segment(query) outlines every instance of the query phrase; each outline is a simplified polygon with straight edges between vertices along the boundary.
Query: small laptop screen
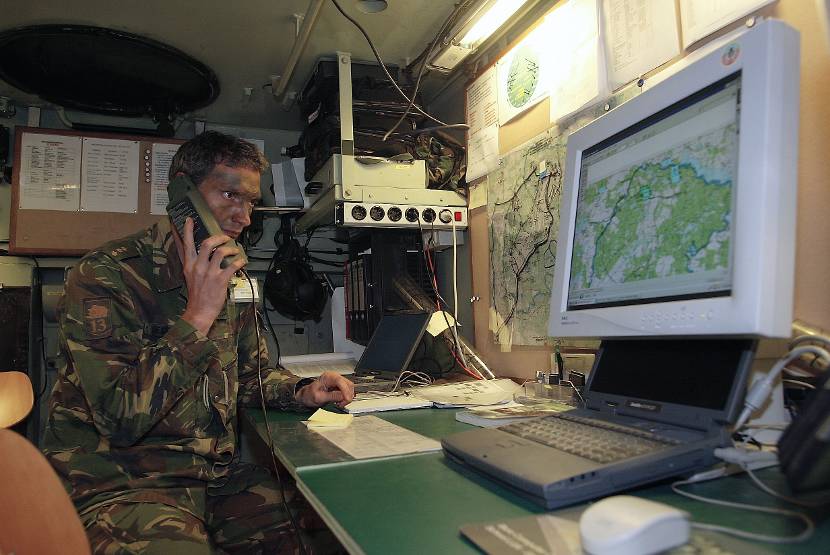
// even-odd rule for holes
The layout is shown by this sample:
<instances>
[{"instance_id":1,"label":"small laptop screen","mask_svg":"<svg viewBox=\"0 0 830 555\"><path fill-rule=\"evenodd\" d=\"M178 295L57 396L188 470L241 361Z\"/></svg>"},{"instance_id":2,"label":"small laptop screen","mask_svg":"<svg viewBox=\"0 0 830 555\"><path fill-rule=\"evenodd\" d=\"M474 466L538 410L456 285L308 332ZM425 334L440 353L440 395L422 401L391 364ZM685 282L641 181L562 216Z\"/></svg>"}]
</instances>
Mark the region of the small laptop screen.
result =
<instances>
[{"instance_id":1,"label":"small laptop screen","mask_svg":"<svg viewBox=\"0 0 830 555\"><path fill-rule=\"evenodd\" d=\"M670 340L640 342L636 341L604 341L589 386L591 392L716 410L726 410L736 377L740 374L741 358L752 346L752 340L699 340L685 339L680 341ZM695 344L693 349L686 348L691 344Z\"/></svg>"},{"instance_id":2,"label":"small laptop screen","mask_svg":"<svg viewBox=\"0 0 830 555\"><path fill-rule=\"evenodd\" d=\"M420 340L430 315L429 313L416 313L414 314L390 314L384 315L375 330L363 354L355 367L355 375L378 374L397 374L406 368Z\"/></svg>"}]
</instances>

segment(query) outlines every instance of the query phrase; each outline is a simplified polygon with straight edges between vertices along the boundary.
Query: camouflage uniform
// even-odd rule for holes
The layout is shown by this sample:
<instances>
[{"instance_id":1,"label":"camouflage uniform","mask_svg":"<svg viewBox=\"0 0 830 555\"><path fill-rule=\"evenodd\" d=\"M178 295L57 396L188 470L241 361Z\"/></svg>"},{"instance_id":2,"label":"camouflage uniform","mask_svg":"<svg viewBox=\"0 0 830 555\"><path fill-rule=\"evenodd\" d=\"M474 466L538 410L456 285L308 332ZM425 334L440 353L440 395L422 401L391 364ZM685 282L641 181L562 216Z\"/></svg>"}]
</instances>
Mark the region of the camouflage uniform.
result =
<instances>
[{"instance_id":1,"label":"camouflage uniform","mask_svg":"<svg viewBox=\"0 0 830 555\"><path fill-rule=\"evenodd\" d=\"M275 481L262 470L239 462L237 405L260 405L256 355L260 352L262 369L269 363L263 336L258 350L252 305L227 302L206 337L181 318L187 303L187 288L168 220L141 232L108 244L82 258L67 278L65 294L59 306L61 350L64 358L51 399L43 449L71 495L96 552L208 552L212 549L256 551L267 547L268 552L293 551L293 538ZM293 395L298 378L269 369L262 372L267 405L285 410L300 408Z\"/></svg>"}]
</instances>

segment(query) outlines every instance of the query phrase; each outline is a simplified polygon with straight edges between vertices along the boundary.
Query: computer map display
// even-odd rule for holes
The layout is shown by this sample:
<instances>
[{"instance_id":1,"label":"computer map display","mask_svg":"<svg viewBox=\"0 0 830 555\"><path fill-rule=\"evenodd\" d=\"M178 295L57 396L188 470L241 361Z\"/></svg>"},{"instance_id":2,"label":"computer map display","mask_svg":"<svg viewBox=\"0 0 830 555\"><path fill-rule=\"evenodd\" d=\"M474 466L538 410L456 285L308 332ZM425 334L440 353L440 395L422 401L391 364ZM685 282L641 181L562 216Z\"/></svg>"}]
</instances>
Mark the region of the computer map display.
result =
<instances>
[{"instance_id":1,"label":"computer map display","mask_svg":"<svg viewBox=\"0 0 830 555\"><path fill-rule=\"evenodd\" d=\"M683 134L679 124L659 136L661 148L638 160L627 155L653 136L646 132L628 140L614 153L595 163L583 164L583 181L579 195L571 270L569 305L579 305L585 296L588 303L653 297L681 292L671 281L693 275L712 276L712 280L690 285L694 288L723 286L718 276L728 275L730 268L733 188L737 150L737 123L731 119L703 133L671 142L672 137Z\"/></svg>"}]
</instances>

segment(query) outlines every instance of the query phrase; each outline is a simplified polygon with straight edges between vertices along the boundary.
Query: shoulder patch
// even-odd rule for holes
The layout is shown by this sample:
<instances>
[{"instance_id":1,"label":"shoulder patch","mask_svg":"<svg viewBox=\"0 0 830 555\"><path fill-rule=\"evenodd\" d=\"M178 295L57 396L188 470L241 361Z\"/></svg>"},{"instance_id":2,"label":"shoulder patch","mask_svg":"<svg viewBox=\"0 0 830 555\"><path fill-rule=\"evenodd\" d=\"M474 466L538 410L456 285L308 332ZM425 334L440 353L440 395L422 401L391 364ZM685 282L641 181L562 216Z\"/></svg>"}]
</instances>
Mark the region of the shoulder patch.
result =
<instances>
[{"instance_id":1,"label":"shoulder patch","mask_svg":"<svg viewBox=\"0 0 830 555\"><path fill-rule=\"evenodd\" d=\"M141 255L141 249L135 244L131 243L129 244L122 244L115 246L106 252L113 258L117 260L123 260L139 256Z\"/></svg>"},{"instance_id":2,"label":"shoulder patch","mask_svg":"<svg viewBox=\"0 0 830 555\"><path fill-rule=\"evenodd\" d=\"M112 332L111 299L104 297L83 299L84 321L86 331L90 339L100 339L110 337Z\"/></svg>"}]
</instances>

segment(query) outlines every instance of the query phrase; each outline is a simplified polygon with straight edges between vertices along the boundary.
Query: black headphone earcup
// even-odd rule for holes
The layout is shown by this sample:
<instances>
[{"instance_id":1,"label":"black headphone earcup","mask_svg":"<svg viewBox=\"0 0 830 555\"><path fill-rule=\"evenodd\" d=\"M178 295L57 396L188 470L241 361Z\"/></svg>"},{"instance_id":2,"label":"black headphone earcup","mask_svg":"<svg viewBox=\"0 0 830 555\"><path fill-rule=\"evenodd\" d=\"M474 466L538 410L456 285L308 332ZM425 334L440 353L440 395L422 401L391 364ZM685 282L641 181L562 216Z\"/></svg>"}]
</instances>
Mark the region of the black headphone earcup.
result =
<instances>
[{"instance_id":1,"label":"black headphone earcup","mask_svg":"<svg viewBox=\"0 0 830 555\"><path fill-rule=\"evenodd\" d=\"M274 264L265 277L264 294L275 310L284 316L297 320L309 320L320 321L328 298L328 291L307 264L293 260L283 260Z\"/></svg>"}]
</instances>

